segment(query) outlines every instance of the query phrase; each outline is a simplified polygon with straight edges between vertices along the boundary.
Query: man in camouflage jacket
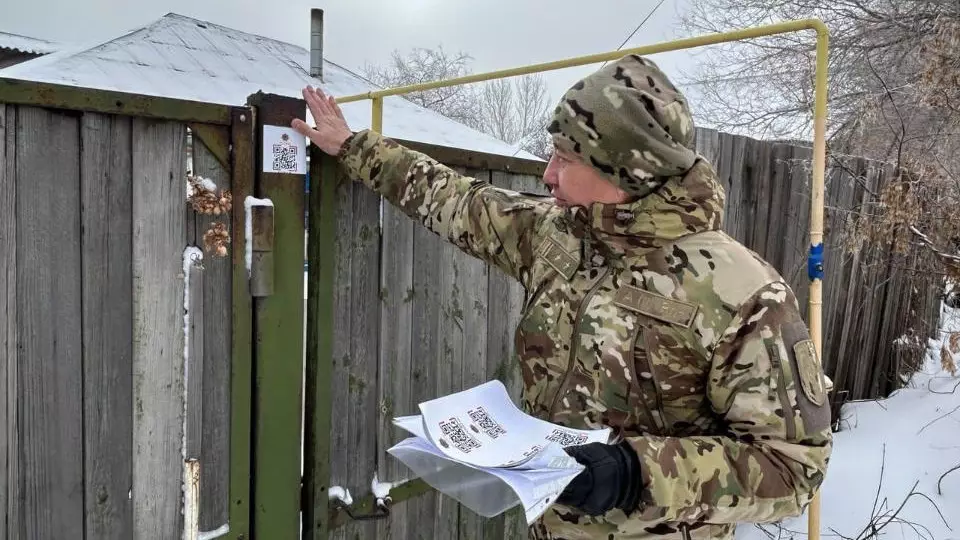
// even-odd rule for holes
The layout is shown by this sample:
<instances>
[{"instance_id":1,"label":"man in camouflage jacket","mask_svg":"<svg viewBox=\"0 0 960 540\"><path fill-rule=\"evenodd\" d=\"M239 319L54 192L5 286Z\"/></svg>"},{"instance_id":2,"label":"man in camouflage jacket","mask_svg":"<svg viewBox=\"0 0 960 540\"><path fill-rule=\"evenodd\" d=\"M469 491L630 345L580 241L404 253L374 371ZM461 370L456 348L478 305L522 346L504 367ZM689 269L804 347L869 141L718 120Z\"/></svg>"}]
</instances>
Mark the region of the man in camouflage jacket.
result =
<instances>
[{"instance_id":1,"label":"man in camouflage jacket","mask_svg":"<svg viewBox=\"0 0 960 540\"><path fill-rule=\"evenodd\" d=\"M770 522L801 514L824 478L832 443L824 375L792 290L769 264L721 231L725 195L712 166L692 150L694 127L686 101L653 62L631 54L576 83L562 98L549 127L556 149L543 177L553 197L516 193L462 175L369 130L351 134L335 102L309 87L304 92L317 128L295 121L293 125L329 154L336 155L347 172L438 235L518 279L527 292L515 342L524 381L523 407L534 416L575 428L613 428L614 441L566 449L587 467L530 531L531 538L576 539L733 539L737 522Z\"/></svg>"}]
</instances>

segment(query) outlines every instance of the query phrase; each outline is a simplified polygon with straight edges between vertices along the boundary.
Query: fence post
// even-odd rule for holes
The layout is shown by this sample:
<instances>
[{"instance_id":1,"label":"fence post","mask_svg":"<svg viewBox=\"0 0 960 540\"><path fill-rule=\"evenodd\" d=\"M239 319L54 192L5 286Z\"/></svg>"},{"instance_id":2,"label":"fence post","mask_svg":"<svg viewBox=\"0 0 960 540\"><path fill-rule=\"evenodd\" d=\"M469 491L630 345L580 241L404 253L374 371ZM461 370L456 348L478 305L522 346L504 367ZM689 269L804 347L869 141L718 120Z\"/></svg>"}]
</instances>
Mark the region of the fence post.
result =
<instances>
[{"instance_id":1,"label":"fence post","mask_svg":"<svg viewBox=\"0 0 960 540\"><path fill-rule=\"evenodd\" d=\"M230 457L228 540L246 540L250 538L250 505L252 436L251 431L252 396L252 305L247 272L245 266L246 248L245 215L242 204L246 197L253 194L255 175L255 110L251 108L236 108L231 113L231 135L232 193L233 197L232 222L233 239L231 243L232 271L232 315L230 383Z\"/></svg>"},{"instance_id":2,"label":"fence post","mask_svg":"<svg viewBox=\"0 0 960 540\"><path fill-rule=\"evenodd\" d=\"M330 467L331 406L330 384L333 360L333 346L334 286L336 265L337 187L337 166L335 160L325 155L316 146L311 146L308 253L307 338L305 400L305 446L303 500L303 540L327 540L330 527L328 511Z\"/></svg>"},{"instance_id":3,"label":"fence post","mask_svg":"<svg viewBox=\"0 0 960 540\"><path fill-rule=\"evenodd\" d=\"M293 118L304 119L306 107L304 101L276 95L257 93L249 98L248 103L256 108L257 161L255 192L258 199L267 199L273 207L273 261L257 271L273 273L273 286L266 297L254 297L254 375L253 478L253 538L298 539L300 519L301 469L301 418L303 370L303 330L304 186L306 163L304 138L290 128Z\"/></svg>"}]
</instances>

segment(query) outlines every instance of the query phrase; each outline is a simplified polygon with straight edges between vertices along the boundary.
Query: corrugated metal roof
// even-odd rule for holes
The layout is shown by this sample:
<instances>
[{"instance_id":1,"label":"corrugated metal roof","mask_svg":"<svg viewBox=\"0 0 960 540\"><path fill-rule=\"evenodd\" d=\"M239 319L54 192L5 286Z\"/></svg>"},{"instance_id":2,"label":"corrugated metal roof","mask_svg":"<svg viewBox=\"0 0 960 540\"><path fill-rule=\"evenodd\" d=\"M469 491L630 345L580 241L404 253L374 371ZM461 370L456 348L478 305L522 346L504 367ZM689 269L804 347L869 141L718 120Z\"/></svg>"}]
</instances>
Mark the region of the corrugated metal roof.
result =
<instances>
[{"instance_id":1,"label":"corrugated metal roof","mask_svg":"<svg viewBox=\"0 0 960 540\"><path fill-rule=\"evenodd\" d=\"M243 105L249 95L258 91L301 98L301 89L306 85L317 85L317 81L309 76L309 51L299 46L247 33L176 14L169 14L154 22L110 41L92 47L66 50L0 70L0 77L4 77L229 105ZM400 97L385 98L383 131L387 136L432 144L528 159L540 159L528 153ZM356 94L378 88L367 80L332 62L325 60L322 87L327 93L337 96ZM361 129L370 127L370 102L362 101L341 106L352 129Z\"/></svg>"},{"instance_id":2,"label":"corrugated metal roof","mask_svg":"<svg viewBox=\"0 0 960 540\"><path fill-rule=\"evenodd\" d=\"M8 49L20 51L25 53L40 54L47 54L55 52L59 48L53 43L48 41L0 31L0 49Z\"/></svg>"}]
</instances>

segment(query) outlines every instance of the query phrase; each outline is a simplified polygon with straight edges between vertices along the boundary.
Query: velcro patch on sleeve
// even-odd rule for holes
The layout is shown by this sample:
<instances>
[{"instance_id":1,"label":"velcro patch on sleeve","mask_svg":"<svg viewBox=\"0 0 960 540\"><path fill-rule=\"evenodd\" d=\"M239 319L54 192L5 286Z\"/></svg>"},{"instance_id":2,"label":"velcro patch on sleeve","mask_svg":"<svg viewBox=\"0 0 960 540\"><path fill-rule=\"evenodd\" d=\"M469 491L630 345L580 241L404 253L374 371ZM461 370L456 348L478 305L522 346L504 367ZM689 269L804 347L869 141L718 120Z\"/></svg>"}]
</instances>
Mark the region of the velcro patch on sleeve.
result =
<instances>
[{"instance_id":1,"label":"velcro patch on sleeve","mask_svg":"<svg viewBox=\"0 0 960 540\"><path fill-rule=\"evenodd\" d=\"M818 357L812 340L807 339L795 343L793 347L797 362L802 389L807 398L816 405L821 406L826 403L826 390Z\"/></svg>"},{"instance_id":2,"label":"velcro patch on sleeve","mask_svg":"<svg viewBox=\"0 0 960 540\"><path fill-rule=\"evenodd\" d=\"M790 368L794 373L796 402L807 434L817 432L830 428L831 414L827 401L827 393L823 370L813 342L810 338L809 332L804 322L799 320L782 326L782 339L790 360Z\"/></svg>"},{"instance_id":3,"label":"velcro patch on sleeve","mask_svg":"<svg viewBox=\"0 0 960 540\"><path fill-rule=\"evenodd\" d=\"M580 266L580 260L564 249L557 241L550 237L546 237L537 249L537 255L544 260L567 280L572 278Z\"/></svg>"},{"instance_id":4,"label":"velcro patch on sleeve","mask_svg":"<svg viewBox=\"0 0 960 540\"><path fill-rule=\"evenodd\" d=\"M616 305L661 321L688 328L692 325L698 309L697 305L690 303L668 298L646 290L630 286L624 285L617 292L614 301Z\"/></svg>"}]
</instances>

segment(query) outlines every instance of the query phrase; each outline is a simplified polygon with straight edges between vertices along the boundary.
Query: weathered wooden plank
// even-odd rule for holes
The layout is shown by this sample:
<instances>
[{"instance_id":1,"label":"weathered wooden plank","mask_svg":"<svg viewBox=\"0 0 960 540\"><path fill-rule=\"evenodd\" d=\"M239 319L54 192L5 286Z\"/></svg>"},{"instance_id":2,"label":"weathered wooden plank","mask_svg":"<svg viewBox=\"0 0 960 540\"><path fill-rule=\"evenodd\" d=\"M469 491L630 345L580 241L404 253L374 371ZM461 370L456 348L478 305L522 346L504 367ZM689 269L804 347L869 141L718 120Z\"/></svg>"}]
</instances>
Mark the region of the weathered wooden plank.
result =
<instances>
[{"instance_id":1,"label":"weathered wooden plank","mask_svg":"<svg viewBox=\"0 0 960 540\"><path fill-rule=\"evenodd\" d=\"M336 277L335 272L338 260L336 233L338 222L337 189L337 164L335 159L324 155L317 147L311 146L310 178L313 185L309 195L309 205L307 331L305 398L305 430L303 536L304 540L326 540L331 524L328 508L329 490L331 477L332 395L336 390L333 381L335 328L338 317L335 311Z\"/></svg>"},{"instance_id":2,"label":"weathered wooden plank","mask_svg":"<svg viewBox=\"0 0 960 540\"><path fill-rule=\"evenodd\" d=\"M753 249L753 225L755 221L756 211L757 179L755 175L757 142L753 139L746 137L739 137L742 143L740 160L735 163L739 170L739 180L733 190L737 194L736 199L738 204L737 235L738 240Z\"/></svg>"},{"instance_id":3,"label":"weathered wooden plank","mask_svg":"<svg viewBox=\"0 0 960 540\"><path fill-rule=\"evenodd\" d=\"M203 145L208 157L213 157L220 165L219 169L226 170L229 168L230 144L230 131L229 126L197 123L190 123L189 125L195 146ZM200 169L201 165L197 163L197 154L194 152L194 167L195 171ZM202 165L207 168L212 168L212 164L206 163Z\"/></svg>"},{"instance_id":4,"label":"weathered wooden plank","mask_svg":"<svg viewBox=\"0 0 960 540\"><path fill-rule=\"evenodd\" d=\"M858 355L854 365L853 379L850 388L850 399L861 399L865 396L875 358L877 342L875 333L880 323L886 288L887 266L890 254L889 243L883 242L878 245L869 246L870 260L863 284L864 297L857 333L857 349ZM886 183L886 171L877 169L876 185L880 188Z\"/></svg>"},{"instance_id":5,"label":"weathered wooden plank","mask_svg":"<svg viewBox=\"0 0 960 540\"><path fill-rule=\"evenodd\" d=\"M487 380L497 379L504 383L512 399L519 404L522 387L522 378L515 351L515 330L519 322L524 296L524 289L520 283L494 267L490 267L489 274L488 309ZM521 508L517 507L494 519L485 524L485 538L489 540L512 539L518 540L527 537L526 521ZM538 193L547 193L539 177L525 175L509 175L493 171L492 180L495 185L519 191Z\"/></svg>"},{"instance_id":6,"label":"weathered wooden plank","mask_svg":"<svg viewBox=\"0 0 960 540\"><path fill-rule=\"evenodd\" d=\"M515 353L514 336L519 317L524 295L523 287L517 280L491 265L489 272L487 351L487 380L495 378L504 383L513 400L518 403L522 384L519 367ZM539 193L545 192L537 177L492 172L492 178L494 185L512 190Z\"/></svg>"},{"instance_id":7,"label":"weathered wooden plank","mask_svg":"<svg viewBox=\"0 0 960 540\"><path fill-rule=\"evenodd\" d=\"M797 226L794 222L789 219L789 203L790 189L789 158L791 154L789 146L782 144L776 144L771 153L770 184L770 202L768 222L765 233L766 239L766 258L782 275L787 272L784 263L784 240L787 227Z\"/></svg>"},{"instance_id":8,"label":"weathered wooden plank","mask_svg":"<svg viewBox=\"0 0 960 540\"><path fill-rule=\"evenodd\" d=\"M438 286L442 261L440 252L441 240L424 227L417 224L414 229L413 307L411 355L412 379L412 402L418 403L437 397L438 359L437 351L439 342L440 297ZM410 506L411 520L418 525L414 530L415 538L426 540L436 538L435 516L439 506L439 494L432 490L426 494L406 503Z\"/></svg>"},{"instance_id":9,"label":"weathered wooden plank","mask_svg":"<svg viewBox=\"0 0 960 540\"><path fill-rule=\"evenodd\" d=\"M133 429L132 362L133 350L132 205L131 118L87 113L82 117L81 195L82 213L83 309L84 460L85 532L88 538L125 540L133 536L133 513L129 492L132 482Z\"/></svg>"},{"instance_id":10,"label":"weathered wooden plank","mask_svg":"<svg viewBox=\"0 0 960 540\"><path fill-rule=\"evenodd\" d=\"M751 242L755 251L766 259L768 255L767 237L766 233L770 226L770 209L773 186L772 145L764 142L756 142L752 153L754 162L752 174L753 178L753 195L752 199L753 215L747 226L751 233Z\"/></svg>"},{"instance_id":11,"label":"weathered wooden plank","mask_svg":"<svg viewBox=\"0 0 960 540\"><path fill-rule=\"evenodd\" d=\"M392 481L403 479L410 475L409 470L386 452L388 448L407 437L407 433L393 426L392 421L396 416L418 414L417 402L413 400L412 378L413 365L412 348L414 240L414 227L419 225L389 203L383 203L382 260L380 272L381 290L381 322L378 397L379 404L377 469L381 480ZM377 538L409 538L417 526L411 504L404 504L394 508L389 519L378 523Z\"/></svg>"},{"instance_id":12,"label":"weathered wooden plank","mask_svg":"<svg viewBox=\"0 0 960 540\"><path fill-rule=\"evenodd\" d=\"M869 395L873 396L885 395L889 392L896 377L896 368L894 360L895 348L891 343L900 336L901 321L899 317L904 299L912 287L907 281L905 272L901 266L893 263L888 270L888 288L884 303L881 322L875 333L877 341L877 356L870 382ZM891 258L897 258L897 254L891 254Z\"/></svg>"},{"instance_id":13,"label":"weathered wooden plank","mask_svg":"<svg viewBox=\"0 0 960 540\"><path fill-rule=\"evenodd\" d=\"M184 282L183 270L185 143L185 127L180 123L152 121L138 118L133 120L133 318L134 322L133 387L134 412L133 435L133 504L134 538L166 538L180 536L183 525L181 506L183 467L184 332L183 309Z\"/></svg>"},{"instance_id":14,"label":"weathered wooden plank","mask_svg":"<svg viewBox=\"0 0 960 540\"><path fill-rule=\"evenodd\" d=\"M18 408L21 482L25 504L20 533L27 538L55 538L68 536L83 528L82 368L80 213L80 169L79 119L75 116L22 106L18 112L16 142L17 247L18 331Z\"/></svg>"},{"instance_id":15,"label":"weathered wooden plank","mask_svg":"<svg viewBox=\"0 0 960 540\"><path fill-rule=\"evenodd\" d=\"M488 268L486 338L486 380L499 379L507 388L509 392L515 384L516 372L513 368L515 364L513 352L513 331L514 327L511 315L511 295L519 285L518 281L493 265ZM504 516L498 516L488 520L485 524L484 537L488 539L499 539L504 537L506 524ZM491 171L491 183L498 188L513 189L511 180L514 176L498 171Z\"/></svg>"},{"instance_id":16,"label":"weathered wooden plank","mask_svg":"<svg viewBox=\"0 0 960 540\"><path fill-rule=\"evenodd\" d=\"M698 127L696 130L695 150L716 168L720 150L719 141L720 133L713 129Z\"/></svg>"},{"instance_id":17,"label":"weathered wooden plank","mask_svg":"<svg viewBox=\"0 0 960 540\"><path fill-rule=\"evenodd\" d=\"M486 262L458 251L462 262L459 269L461 282L457 287L458 297L457 302L460 312L462 342L460 382L455 391L476 386L487 381L488 290L488 271ZM486 518L461 505L460 510L459 536L460 540L478 540L485 537ZM488 182L492 179L490 170L466 169L466 175ZM489 523L489 527L497 527L502 534L502 522Z\"/></svg>"},{"instance_id":18,"label":"weathered wooden plank","mask_svg":"<svg viewBox=\"0 0 960 540\"><path fill-rule=\"evenodd\" d=\"M200 460L202 437L203 388L204 338L204 265L202 254L193 254L190 258L191 262L185 262L187 266L185 274L188 299L185 303L187 321L184 326L188 331L187 341L185 375L186 396L185 409L185 460Z\"/></svg>"},{"instance_id":19,"label":"weathered wooden plank","mask_svg":"<svg viewBox=\"0 0 960 540\"><path fill-rule=\"evenodd\" d=\"M380 320L380 246L379 217L380 197L360 183L353 183L352 234L346 238L352 239L352 249L351 326L347 401L349 424L347 443L348 461L341 464L347 468L347 486L358 496L368 492L377 466L378 398L377 382L379 354ZM376 538L377 523L359 522L346 528L362 538Z\"/></svg>"},{"instance_id":20,"label":"weathered wooden plank","mask_svg":"<svg viewBox=\"0 0 960 540\"><path fill-rule=\"evenodd\" d=\"M353 198L357 188L350 182L339 182L336 191L336 246L333 298L333 358L332 375L330 379L331 409L330 474L330 485L350 488L348 484L351 459L351 451L349 447L350 415L347 403L350 395L349 385L352 324L351 311L352 290L354 286L352 249L353 243L353 229L352 225L354 209ZM351 522L330 534L331 538L346 540L350 536L344 532L355 527Z\"/></svg>"},{"instance_id":21,"label":"weathered wooden plank","mask_svg":"<svg viewBox=\"0 0 960 540\"><path fill-rule=\"evenodd\" d=\"M752 223L755 212L755 181L753 168L755 141L747 137L735 137L737 143L734 147L734 161L735 173L732 177L731 189L734 199L737 204L736 238L746 244L750 243L751 232L749 227Z\"/></svg>"},{"instance_id":22,"label":"weathered wooden plank","mask_svg":"<svg viewBox=\"0 0 960 540\"><path fill-rule=\"evenodd\" d=\"M16 208L16 188L14 164L16 134L16 107L0 103L0 391L0 475L0 538L13 540L19 537L19 478L17 462L19 444L17 434L17 366L18 362L17 345L17 319L16 246L17 231Z\"/></svg>"},{"instance_id":23,"label":"weathered wooden plank","mask_svg":"<svg viewBox=\"0 0 960 540\"><path fill-rule=\"evenodd\" d=\"M4 78L0 76L0 94L9 103L113 114L121 114L149 118L220 124L228 124L230 120L230 110L228 106L169 98L55 84Z\"/></svg>"},{"instance_id":24,"label":"weathered wooden plank","mask_svg":"<svg viewBox=\"0 0 960 540\"><path fill-rule=\"evenodd\" d=\"M435 285L438 293L437 298L440 308L437 328L436 371L436 385L434 397L444 396L462 389L462 376L464 333L464 307L461 302L460 290L464 287L463 274L468 256L444 238L435 237L435 241L439 241L439 279ZM456 500L439 493L437 511L434 518L435 534L440 538L459 538L460 506ZM455 169L462 174L464 169Z\"/></svg>"},{"instance_id":25,"label":"weathered wooden plank","mask_svg":"<svg viewBox=\"0 0 960 540\"><path fill-rule=\"evenodd\" d=\"M809 297L809 279L807 275L807 257L809 253L809 227L811 184L812 150L804 147L794 147L790 181L791 189L790 206L795 212L791 218L794 224L789 230L786 245L787 252L793 256L793 266L784 266L787 271L787 278L796 295L799 304L806 321L807 315L807 304Z\"/></svg>"},{"instance_id":26,"label":"weathered wooden plank","mask_svg":"<svg viewBox=\"0 0 960 540\"><path fill-rule=\"evenodd\" d=\"M16 139L17 255L18 391L19 471L24 503L19 532L24 538L54 538L68 535L83 528L82 439L82 382L81 283L79 167L79 130L77 117L30 107L22 107L18 110Z\"/></svg>"},{"instance_id":27,"label":"weathered wooden plank","mask_svg":"<svg viewBox=\"0 0 960 540\"><path fill-rule=\"evenodd\" d=\"M233 147L231 184L233 200L231 220L231 317L231 350L229 405L230 414L229 457L229 540L250 539L250 474L252 443L251 431L253 374L252 351L254 346L252 330L252 302L245 263L246 241L244 199L253 194L255 163L254 129L256 125L253 108L234 108L232 112L231 138Z\"/></svg>"},{"instance_id":28,"label":"weathered wooden plank","mask_svg":"<svg viewBox=\"0 0 960 540\"><path fill-rule=\"evenodd\" d=\"M843 327L842 315L845 311L847 296L850 290L851 258L843 244L847 216L854 205L855 192L858 184L856 178L864 164L863 160L858 160L838 172L833 189L836 193L830 205L828 236L825 243L825 250L830 262L826 266L826 273L824 285L824 296L823 327L829 336L839 337ZM840 339L829 339L824 341L823 354L825 369L829 369L836 361L836 346L840 344Z\"/></svg>"},{"instance_id":29,"label":"weathered wooden plank","mask_svg":"<svg viewBox=\"0 0 960 540\"><path fill-rule=\"evenodd\" d=\"M202 369L202 433L200 453L201 459L201 502L199 524L201 531L215 530L228 522L230 443L230 396L231 344L232 338L230 293L233 288L230 257L222 258L208 251L204 256L203 266L202 307L203 311L202 324L203 346ZM231 172L221 164L219 157L215 157L204 142L194 139L194 154L195 173L210 179L217 185L218 190L232 190ZM203 236L214 223L221 223L227 230L233 242L237 242L229 213L221 216L198 215L196 223L196 241L199 248L203 243ZM233 204L243 212L243 202L233 191Z\"/></svg>"},{"instance_id":30,"label":"weathered wooden plank","mask_svg":"<svg viewBox=\"0 0 960 540\"><path fill-rule=\"evenodd\" d=\"M863 268L862 251L858 250L844 256L842 279L843 283L837 305L832 315L836 318L832 326L831 350L829 355L824 354L824 367L828 374L832 374L834 383L837 388L845 388L847 377L846 371L849 366L848 358L857 354L850 347L850 332L854 317L854 312L860 291L859 284ZM869 195L863 187L867 171L863 166L852 172L861 180L852 182L849 210L855 211L868 200ZM836 248L837 256L841 248Z\"/></svg>"},{"instance_id":31,"label":"weathered wooden plank","mask_svg":"<svg viewBox=\"0 0 960 540\"><path fill-rule=\"evenodd\" d=\"M715 167L725 192L725 210L726 218L725 222L732 221L731 210L731 187L733 171L733 143L734 139L732 135L721 133L718 136L718 146Z\"/></svg>"}]
</instances>

